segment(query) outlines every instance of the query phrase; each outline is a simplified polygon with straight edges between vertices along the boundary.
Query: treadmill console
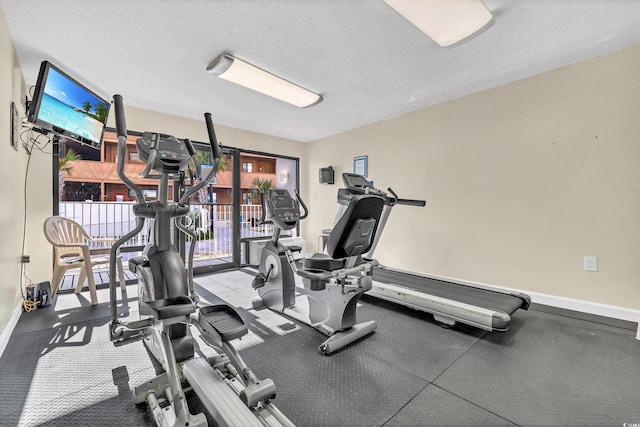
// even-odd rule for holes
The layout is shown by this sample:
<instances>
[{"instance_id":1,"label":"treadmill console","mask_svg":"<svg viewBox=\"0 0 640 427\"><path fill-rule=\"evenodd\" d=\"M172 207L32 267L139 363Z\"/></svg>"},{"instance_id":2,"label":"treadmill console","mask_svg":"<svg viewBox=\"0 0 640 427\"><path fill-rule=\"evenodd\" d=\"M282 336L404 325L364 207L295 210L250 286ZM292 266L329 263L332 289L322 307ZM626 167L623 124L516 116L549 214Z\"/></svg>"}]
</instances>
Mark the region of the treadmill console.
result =
<instances>
[{"instance_id":1,"label":"treadmill console","mask_svg":"<svg viewBox=\"0 0 640 427\"><path fill-rule=\"evenodd\" d=\"M391 188L388 188L389 195L385 192L375 187L361 175L349 173L343 173L342 176L344 184L346 188L339 189L338 194L338 203L341 205L348 205L349 201L354 195L363 194L369 194L378 196L383 198L386 206L398 204L424 207L426 203L424 200L404 199L399 198Z\"/></svg>"},{"instance_id":2,"label":"treadmill console","mask_svg":"<svg viewBox=\"0 0 640 427\"><path fill-rule=\"evenodd\" d=\"M271 215L271 219L281 230L289 230L295 228L301 216L299 206L299 202L291 197L287 189L271 189L267 203L266 202L268 210Z\"/></svg>"},{"instance_id":3,"label":"treadmill console","mask_svg":"<svg viewBox=\"0 0 640 427\"><path fill-rule=\"evenodd\" d=\"M387 195L385 192L376 188L365 178L361 175L349 173L343 173L342 176L344 184L347 190L354 194L365 194L378 195L383 197Z\"/></svg>"},{"instance_id":4,"label":"treadmill console","mask_svg":"<svg viewBox=\"0 0 640 427\"><path fill-rule=\"evenodd\" d=\"M380 196L385 200L385 204L389 203L390 199L385 192L376 188L365 178L361 175L349 173L343 173L342 176L343 182L345 187L338 190L337 200L340 205L347 206L353 196L367 194Z\"/></svg>"}]
</instances>

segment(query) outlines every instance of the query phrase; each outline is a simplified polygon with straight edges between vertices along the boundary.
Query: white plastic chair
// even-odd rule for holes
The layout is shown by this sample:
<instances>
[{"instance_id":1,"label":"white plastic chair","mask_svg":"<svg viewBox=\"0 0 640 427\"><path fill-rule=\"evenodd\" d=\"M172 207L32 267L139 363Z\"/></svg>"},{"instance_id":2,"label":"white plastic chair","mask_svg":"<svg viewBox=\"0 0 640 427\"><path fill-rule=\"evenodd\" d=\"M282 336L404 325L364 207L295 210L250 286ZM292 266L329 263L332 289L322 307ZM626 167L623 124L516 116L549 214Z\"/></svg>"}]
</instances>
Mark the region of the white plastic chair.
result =
<instances>
[{"instance_id":1,"label":"white plastic chair","mask_svg":"<svg viewBox=\"0 0 640 427\"><path fill-rule=\"evenodd\" d=\"M104 253L104 249L95 250L89 247L88 242L108 242L113 243L117 239L99 239L93 238L86 233L80 224L70 219L58 216L53 216L46 219L43 226L45 237L54 248L54 267L51 285L51 297L55 295L66 271L73 268L79 268L80 270L75 293L79 293L86 279L88 284L92 306L98 303L95 281L93 275L93 265L109 264L109 256L91 257L99 251ZM123 291L126 287L121 255L118 250L117 262L120 285Z\"/></svg>"}]
</instances>

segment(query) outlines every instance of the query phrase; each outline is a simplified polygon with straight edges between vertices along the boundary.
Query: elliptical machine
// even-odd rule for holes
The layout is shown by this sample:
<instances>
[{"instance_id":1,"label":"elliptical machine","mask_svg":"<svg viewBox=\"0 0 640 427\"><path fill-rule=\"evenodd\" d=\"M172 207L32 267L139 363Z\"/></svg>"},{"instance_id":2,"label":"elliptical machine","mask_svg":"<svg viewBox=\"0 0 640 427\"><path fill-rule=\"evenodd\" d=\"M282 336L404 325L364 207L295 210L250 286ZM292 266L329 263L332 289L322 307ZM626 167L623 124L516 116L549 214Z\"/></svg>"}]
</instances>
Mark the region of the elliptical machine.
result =
<instances>
[{"instance_id":1,"label":"elliptical machine","mask_svg":"<svg viewBox=\"0 0 640 427\"><path fill-rule=\"evenodd\" d=\"M147 402L158 426L207 426L206 414L190 414L182 385L186 381L195 392L217 425L226 426L293 425L290 420L271 403L276 394L275 383L270 379L259 380L236 351L230 341L248 333L246 326L234 309L226 304L216 305L202 305L194 291L192 267L195 244L191 245L187 270L178 250L171 242L171 221L195 242L195 233L180 221L189 212L188 199L210 181L217 169L220 158L219 150L210 113L204 114L215 165L205 178L183 194L178 202L168 202L168 189L169 179L184 181L185 169L192 160L199 166L193 145L188 139L181 140L169 135L147 132L136 141L140 158L146 165L140 177L159 179L157 201L146 201L142 190L124 174L127 134L123 102L121 95L114 95L114 102L118 140L117 169L118 177L136 194L137 202L133 207L137 227L116 242L111 249L110 279L111 322L110 326L111 340L118 345L141 339L165 372L153 379L132 389L133 399L136 404ZM115 278L116 256L119 246L143 230L145 219L149 219L149 238L142 255L129 260L129 267L138 277L140 320L124 323L118 317L118 304ZM216 350L217 356L207 358L195 356L195 341L190 327L192 323L197 327L204 342ZM163 394L168 405L160 407L160 399Z\"/></svg>"},{"instance_id":2,"label":"elliptical machine","mask_svg":"<svg viewBox=\"0 0 640 427\"><path fill-rule=\"evenodd\" d=\"M361 296L372 287L371 269L379 264L376 260L362 258L362 254L368 251L373 241L384 203L380 197L368 195L355 196L329 236L327 254L315 254L303 260L303 269L297 267L293 252L301 248L284 246L279 240L281 231L294 229L300 220L306 218L308 211L298 192L294 200L286 189L272 189L266 202L262 193L261 200L263 208L261 222L275 225L273 235L263 248L258 272L251 286L258 291L259 296L252 300L255 309L263 305L311 326L328 336L318 349L321 354L330 354L359 339L368 335L376 329L376 321L357 323L356 314L357 303ZM296 274L303 278L304 287L296 286ZM265 222L266 211L271 219ZM300 205L305 212L301 216Z\"/></svg>"}]
</instances>

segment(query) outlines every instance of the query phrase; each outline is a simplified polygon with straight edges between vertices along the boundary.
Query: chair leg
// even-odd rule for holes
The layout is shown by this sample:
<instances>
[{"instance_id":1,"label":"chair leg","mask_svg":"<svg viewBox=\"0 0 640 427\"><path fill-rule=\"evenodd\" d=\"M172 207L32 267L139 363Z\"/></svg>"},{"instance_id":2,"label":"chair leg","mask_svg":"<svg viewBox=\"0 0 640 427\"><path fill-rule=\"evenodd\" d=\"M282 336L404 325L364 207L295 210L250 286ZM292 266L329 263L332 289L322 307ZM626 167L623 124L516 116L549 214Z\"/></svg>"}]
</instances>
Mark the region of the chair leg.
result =
<instances>
[{"instance_id":1,"label":"chair leg","mask_svg":"<svg viewBox=\"0 0 640 427\"><path fill-rule=\"evenodd\" d=\"M56 294L65 272L68 269L64 267L59 265L55 265L54 267L53 276L51 282L51 298L53 298Z\"/></svg>"},{"instance_id":2,"label":"chair leg","mask_svg":"<svg viewBox=\"0 0 640 427\"><path fill-rule=\"evenodd\" d=\"M79 268L80 269L75 290L75 293L80 293L84 284L84 283L87 278L86 268L84 265L80 265Z\"/></svg>"},{"instance_id":3,"label":"chair leg","mask_svg":"<svg viewBox=\"0 0 640 427\"><path fill-rule=\"evenodd\" d=\"M91 265L89 261L85 268L89 271L87 271L87 275L89 290L90 292L91 304L94 305L98 304L97 293L95 281L93 274L93 270Z\"/></svg>"},{"instance_id":4,"label":"chair leg","mask_svg":"<svg viewBox=\"0 0 640 427\"><path fill-rule=\"evenodd\" d=\"M88 280L88 284L90 293L91 304L94 305L98 304L96 285L94 280L93 271L89 249L85 247L83 249L84 264L84 268Z\"/></svg>"}]
</instances>

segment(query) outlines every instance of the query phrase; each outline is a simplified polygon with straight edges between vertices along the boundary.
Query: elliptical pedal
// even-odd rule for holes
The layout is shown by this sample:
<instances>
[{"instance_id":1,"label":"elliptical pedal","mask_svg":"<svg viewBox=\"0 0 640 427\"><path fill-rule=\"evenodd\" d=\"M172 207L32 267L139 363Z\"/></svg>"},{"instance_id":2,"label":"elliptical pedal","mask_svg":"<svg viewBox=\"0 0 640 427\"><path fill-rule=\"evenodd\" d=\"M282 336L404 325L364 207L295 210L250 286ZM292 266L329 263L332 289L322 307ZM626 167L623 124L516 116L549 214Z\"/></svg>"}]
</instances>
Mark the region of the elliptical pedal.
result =
<instances>
[{"instance_id":1,"label":"elliptical pedal","mask_svg":"<svg viewBox=\"0 0 640 427\"><path fill-rule=\"evenodd\" d=\"M221 337L222 342L227 342L243 336L249 332L242 319L231 306L222 303L218 305L212 305L203 307L198 310L198 323L203 331L214 336L217 334Z\"/></svg>"}]
</instances>

